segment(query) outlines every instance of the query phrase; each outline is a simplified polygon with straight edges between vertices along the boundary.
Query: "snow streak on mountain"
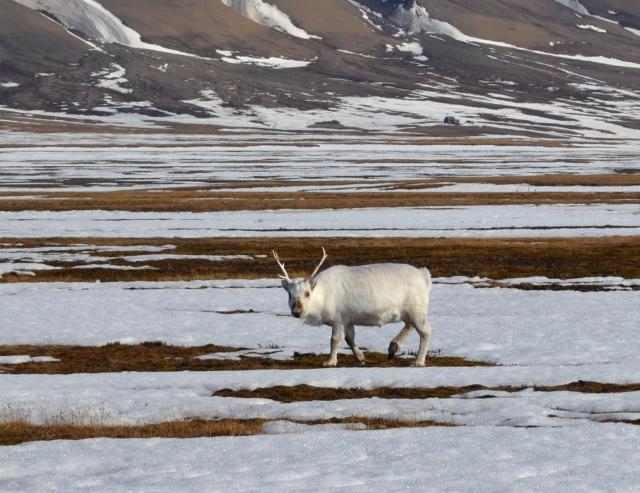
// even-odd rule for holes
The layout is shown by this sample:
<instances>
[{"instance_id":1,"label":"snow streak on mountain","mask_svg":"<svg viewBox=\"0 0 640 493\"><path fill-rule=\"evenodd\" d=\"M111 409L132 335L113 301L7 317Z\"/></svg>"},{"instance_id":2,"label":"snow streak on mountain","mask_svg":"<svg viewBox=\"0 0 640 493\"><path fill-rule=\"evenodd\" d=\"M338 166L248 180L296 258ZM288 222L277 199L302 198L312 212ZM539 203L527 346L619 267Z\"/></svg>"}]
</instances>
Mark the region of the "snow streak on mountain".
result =
<instances>
[{"instance_id":1,"label":"snow streak on mountain","mask_svg":"<svg viewBox=\"0 0 640 493\"><path fill-rule=\"evenodd\" d=\"M302 29L294 25L289 17L275 6L260 0L220 0L226 5L233 8L246 17L257 23L267 27L272 28L299 38L306 39L310 39L312 36Z\"/></svg>"}]
</instances>

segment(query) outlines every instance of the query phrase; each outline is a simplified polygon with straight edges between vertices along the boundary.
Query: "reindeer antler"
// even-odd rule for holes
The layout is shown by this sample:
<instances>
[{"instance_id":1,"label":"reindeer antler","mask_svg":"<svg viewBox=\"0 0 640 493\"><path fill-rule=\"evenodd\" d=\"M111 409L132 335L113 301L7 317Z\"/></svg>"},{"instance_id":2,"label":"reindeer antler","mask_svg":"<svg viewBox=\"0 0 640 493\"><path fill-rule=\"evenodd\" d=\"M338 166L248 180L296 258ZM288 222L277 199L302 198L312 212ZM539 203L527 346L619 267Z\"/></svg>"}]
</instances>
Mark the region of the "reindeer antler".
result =
<instances>
[{"instance_id":1,"label":"reindeer antler","mask_svg":"<svg viewBox=\"0 0 640 493\"><path fill-rule=\"evenodd\" d=\"M323 246L322 248L323 256L319 263L316 267L312 274L310 275L310 279L314 278L320 268L328 256Z\"/></svg>"},{"instance_id":2,"label":"reindeer antler","mask_svg":"<svg viewBox=\"0 0 640 493\"><path fill-rule=\"evenodd\" d=\"M277 253L275 250L272 250L272 254L277 263L283 272L285 276L281 275L277 276L288 281L291 282L291 280L285 268L284 263L281 262Z\"/></svg>"}]
</instances>

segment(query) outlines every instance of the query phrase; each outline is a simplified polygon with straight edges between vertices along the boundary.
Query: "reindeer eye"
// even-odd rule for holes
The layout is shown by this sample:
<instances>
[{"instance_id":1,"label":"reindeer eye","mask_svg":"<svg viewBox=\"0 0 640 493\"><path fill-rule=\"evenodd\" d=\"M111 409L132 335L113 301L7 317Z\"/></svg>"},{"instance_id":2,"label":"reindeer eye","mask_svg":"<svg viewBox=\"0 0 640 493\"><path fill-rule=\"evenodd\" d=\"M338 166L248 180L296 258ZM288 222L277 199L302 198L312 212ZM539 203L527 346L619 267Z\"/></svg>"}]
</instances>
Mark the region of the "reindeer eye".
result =
<instances>
[{"instance_id":1,"label":"reindeer eye","mask_svg":"<svg viewBox=\"0 0 640 493\"><path fill-rule=\"evenodd\" d=\"M307 290L304 294L304 296L308 298L309 296L310 298L310 292L308 291Z\"/></svg>"}]
</instances>

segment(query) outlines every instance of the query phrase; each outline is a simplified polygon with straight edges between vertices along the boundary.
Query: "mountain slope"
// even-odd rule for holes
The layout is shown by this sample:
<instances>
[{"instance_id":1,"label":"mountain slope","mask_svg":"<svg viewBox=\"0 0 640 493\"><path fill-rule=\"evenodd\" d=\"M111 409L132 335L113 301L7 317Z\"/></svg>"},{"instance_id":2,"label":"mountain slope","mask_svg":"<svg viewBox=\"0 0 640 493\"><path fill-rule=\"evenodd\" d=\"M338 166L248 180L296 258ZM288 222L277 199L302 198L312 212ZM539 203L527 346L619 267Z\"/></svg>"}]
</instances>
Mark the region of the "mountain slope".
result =
<instances>
[{"instance_id":1,"label":"mountain slope","mask_svg":"<svg viewBox=\"0 0 640 493\"><path fill-rule=\"evenodd\" d=\"M323 128L398 129L441 134L443 116L452 112L463 118L465 125L446 132L568 136L627 134L639 126L633 114L640 96L640 36L635 30L639 8L609 0L529 0L493 0L481 3L465 0L325 0L313 3L290 0L121 0L0 0L3 15L0 19L0 104L8 108L55 111L104 117L127 112L170 119L182 115L211 118L222 126L255 126L259 128Z\"/></svg>"}]
</instances>

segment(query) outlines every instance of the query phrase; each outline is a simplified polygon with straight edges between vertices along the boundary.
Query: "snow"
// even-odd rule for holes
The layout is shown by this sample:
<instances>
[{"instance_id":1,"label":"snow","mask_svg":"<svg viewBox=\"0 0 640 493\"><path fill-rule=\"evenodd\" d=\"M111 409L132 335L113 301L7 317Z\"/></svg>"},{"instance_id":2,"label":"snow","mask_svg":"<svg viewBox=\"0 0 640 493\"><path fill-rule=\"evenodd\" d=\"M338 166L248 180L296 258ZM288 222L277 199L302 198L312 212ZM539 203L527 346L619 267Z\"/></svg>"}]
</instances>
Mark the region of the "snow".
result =
<instances>
[{"instance_id":1,"label":"snow","mask_svg":"<svg viewBox=\"0 0 640 493\"><path fill-rule=\"evenodd\" d=\"M0 83L0 88L14 88L20 86L20 84L13 82L2 82L4 83Z\"/></svg>"},{"instance_id":2,"label":"snow","mask_svg":"<svg viewBox=\"0 0 640 493\"><path fill-rule=\"evenodd\" d=\"M129 81L125 78L126 73L126 69L120 65L113 63L107 68L102 71L91 74L91 76L97 78L101 77L101 78L96 85L100 87L125 94L133 93L133 89L123 87L120 85Z\"/></svg>"},{"instance_id":3,"label":"snow","mask_svg":"<svg viewBox=\"0 0 640 493\"><path fill-rule=\"evenodd\" d=\"M141 282L129 283L22 283L0 284L0 312L22 330L0 330L0 344L66 344L99 345L111 342L134 343L159 340L178 345L201 345L211 343L292 355L294 351L327 353L329 330L325 328L310 328L290 316L284 291L276 279L251 281ZM500 288L476 288L467 284L443 284L439 279L431 294L430 317L434 329L431 350L442 350L445 354L492 361L506 365L535 365L558 369L564 365L579 365L583 372L588 365L635 365L638 346L637 324L634 316L640 292L636 291L581 292L569 291L528 291ZM388 343L400 326L386 326L382 328L358 330L360 343L371 350L386 352ZM412 336L405 347L414 349L418 338ZM480 369L470 369L475 375Z\"/></svg>"},{"instance_id":4,"label":"snow","mask_svg":"<svg viewBox=\"0 0 640 493\"><path fill-rule=\"evenodd\" d=\"M222 56L221 60L227 63L238 64L244 64L253 65L278 69L285 69L300 68L308 66L308 65L313 62L304 60L294 60L281 57L259 57L239 55L235 55L231 57Z\"/></svg>"},{"instance_id":5,"label":"snow","mask_svg":"<svg viewBox=\"0 0 640 493\"><path fill-rule=\"evenodd\" d=\"M546 237L640 235L637 204L568 204L564 205L507 205L485 206L416 207L346 209L239 211L205 212L201 213L181 212L138 212L91 210L83 211L0 211L0 236L29 238L56 237L130 237L134 238L157 237L249 237L272 236L448 237ZM376 216L375 225L369 220Z\"/></svg>"},{"instance_id":6,"label":"snow","mask_svg":"<svg viewBox=\"0 0 640 493\"><path fill-rule=\"evenodd\" d=\"M0 190L14 196L17 189L31 194L45 190L80 191L98 191L147 188L212 186L224 190L234 181L273 180L293 182L316 181L317 185L297 186L305 190L322 190L328 180L354 180L361 183L350 188L384 189L392 182L458 176L533 176L549 174L601 174L634 173L640 151L640 141L591 142L559 147L492 145L480 144L460 146L432 143L423 146L417 142L355 137L296 134L280 135L178 136L165 133L147 134L132 132L125 134L69 135L62 146L58 134L6 133L2 137L5 146L0 154ZM229 118L229 109L219 106L214 91L208 91L191 103L214 109L221 120ZM546 190L542 187L506 186L499 190L487 185L475 185L479 190L520 192ZM451 186L454 191L474 191L459 184ZM298 143L307 141L313 146L299 147Z\"/></svg>"},{"instance_id":7,"label":"snow","mask_svg":"<svg viewBox=\"0 0 640 493\"><path fill-rule=\"evenodd\" d=\"M640 64L609 57L560 54L528 49L507 43L479 38L467 35L449 23L432 18L424 7L415 3L408 9L403 5L398 6L389 19L402 28L401 34L414 34L423 32L429 34L444 35L461 42L468 43L476 43L518 50L558 58L578 60L607 65L639 69ZM577 0L555 0L574 10L581 9L588 13Z\"/></svg>"},{"instance_id":8,"label":"snow","mask_svg":"<svg viewBox=\"0 0 640 493\"><path fill-rule=\"evenodd\" d=\"M364 432L330 430L309 434L182 440L99 440L46 442L0 449L0 474L6 493L52 490L71 492L92 490L152 492L163 491L226 491L233 492L282 491L343 491L356 492L409 490L430 492L527 491L633 492L640 480L637 464L640 459L638 428L624 425L588 425L574 428L553 429L437 428Z\"/></svg>"},{"instance_id":9,"label":"snow","mask_svg":"<svg viewBox=\"0 0 640 493\"><path fill-rule=\"evenodd\" d=\"M248 133L266 129L284 131L308 131L319 123L336 120L346 127L391 132L409 128L441 125L443 115L454 114L464 118L465 125L473 127L485 126L502 129L506 132L542 132L549 137L606 139L615 138L639 139L640 131L624 124L629 115L640 109L640 93L628 90L627 92L561 68L579 82L599 85L600 89L584 96L592 98L586 107L581 100L561 99L545 103L537 102L508 101L501 97L464 92L452 80L434 87L426 85L403 98L367 97L338 97L333 108L302 111L294 108L278 107L269 108L255 105L237 109L226 106L211 89L204 89L198 99L209 113L209 118L201 119L185 115L166 114L163 123L208 123ZM218 53L230 63L252 63L265 64L273 68L295 68L310 64L316 60L292 60L276 57L272 59L238 55L231 52L226 56ZM147 117L134 114L117 114L112 104L113 115L100 119L106 124L148 127L153 125ZM62 114L39 112L23 112L4 107L4 111L14 114L43 115L58 117ZM554 66L537 61L542 70L559 69ZM314 129L315 135L331 135L331 131ZM80 122L90 117L64 115ZM511 59L517 59L517 54L510 54ZM624 91L628 97L621 98ZM205 94L214 94L211 99Z\"/></svg>"},{"instance_id":10,"label":"snow","mask_svg":"<svg viewBox=\"0 0 640 493\"><path fill-rule=\"evenodd\" d=\"M592 30L599 33L606 34L607 32L606 30L593 25L587 24L578 24L577 27L581 29L590 30Z\"/></svg>"},{"instance_id":11,"label":"snow","mask_svg":"<svg viewBox=\"0 0 640 493\"><path fill-rule=\"evenodd\" d=\"M383 29L381 25L374 22L371 17L376 17L381 18L382 16L380 13L376 12L355 0L346 0L351 4L357 9L364 20L377 31L382 31Z\"/></svg>"},{"instance_id":12,"label":"snow","mask_svg":"<svg viewBox=\"0 0 640 493\"><path fill-rule=\"evenodd\" d=\"M574 392L534 392L528 387L561 385L581 380L609 383L636 383L640 369L636 312L638 292L525 291L500 288L480 289L464 284L443 284L436 278L429 317L434 328L432 349L445 354L501 362L500 367L352 368L264 371L172 372L51 375L0 375L0 420L20 419L35 423L57 423L130 425L189 419L267 419L266 436L249 439L283 453L297 440L334 441L348 432L340 427L314 427L297 422L348 418L400 420L427 420L464 427L389 431L395 453L407 437L425 434L403 460L434 453L440 433L455 433L456 457L464 453L459 445L468 439L475 444L467 460L483 465L487 458L477 454L478 446L489 447L503 436L520 449L518 433L530 433L544 441L556 438L561 446L569 446L574 433L594 445L610 431L619 429L637 450L638 427L606 425L602 421L640 419L640 392L609 394L585 394ZM0 284L0 312L22 330L0 327L1 344L66 344L97 345L115 341L126 343L159 340L175 344L198 345L208 343L253 348L253 354L276 358L291 357L294 351L327 353L329 329L307 327L287 315L286 295L277 280L172 282ZM383 387L410 388L481 385L487 387L509 386L524 389L513 393L488 390L470 392L447 399L356 399L283 403L270 400L211 396L220 389L252 389L277 385L372 389ZM113 470L109 461L128 453L142 461L137 448L172 443L166 440L119 441L122 452L111 457L109 440L42 443L9 448L11 461L0 460L0 474L5 480L20 481L24 491L37 490L40 468L32 459L39 456L45 465L49 446L77 448L78 454L85 454L83 477L93 480L103 471ZM356 330L359 343L370 350L383 351L399 326ZM246 446L246 439L178 440L174 445L194 448L201 442L214 451L230 440L238 440L238 453ZM93 472L86 470L86 447L96 443L96 451L110 457ZM380 432L349 432L349 442L370 441ZM24 450L31 450L28 474L13 463ZM342 448L322 447L325 457L352 457ZM118 477L139 492L137 480L119 470ZM605 443L608 458L627 442ZM51 480L60 485L74 477L66 471ZM254 460L246 471L252 477L262 476ZM546 449L535 443L529 452L548 457ZM289 438L288 445L270 442L285 432ZM69 468L78 460L71 449L65 456ZM579 462L590 461L590 453L582 447ZM517 466L508 455L510 482ZM530 476L539 485L547 476L539 472ZM417 345L417 336L406 342L407 349ZM479 478L472 474L468 485L478 485ZM175 460L171 454L159 459L162 463ZM529 467L539 467L532 458ZM616 492L623 483L617 479Z\"/></svg>"},{"instance_id":13,"label":"snow","mask_svg":"<svg viewBox=\"0 0 640 493\"><path fill-rule=\"evenodd\" d=\"M236 10L246 17L257 23L301 39L319 38L316 36L309 35L306 31L294 25L290 18L276 6L261 0L221 0L222 3Z\"/></svg>"},{"instance_id":14,"label":"snow","mask_svg":"<svg viewBox=\"0 0 640 493\"><path fill-rule=\"evenodd\" d=\"M579 0L554 0L558 3L582 15L590 15L589 11L581 4Z\"/></svg>"},{"instance_id":15,"label":"snow","mask_svg":"<svg viewBox=\"0 0 640 493\"><path fill-rule=\"evenodd\" d=\"M413 34L423 32L431 34L437 34L444 35L463 42L468 41L468 37L455 27L448 23L431 18L425 8L414 2L412 6L408 9L403 5L399 5L390 17L391 21L400 26L409 34Z\"/></svg>"},{"instance_id":16,"label":"snow","mask_svg":"<svg viewBox=\"0 0 640 493\"><path fill-rule=\"evenodd\" d=\"M42 363L57 362L61 360L52 357L46 356L35 356L35 357L27 355L16 355L14 356L0 356L0 365L15 365L35 362L36 363Z\"/></svg>"},{"instance_id":17,"label":"snow","mask_svg":"<svg viewBox=\"0 0 640 493\"><path fill-rule=\"evenodd\" d=\"M194 54L168 48L155 44L144 42L139 33L127 26L118 18L95 0L66 0L62 2L58 0L15 0L27 7L52 13L67 29L79 31L89 38L102 43L117 43L129 47L195 58L208 59ZM274 6L261 0L224 0L224 3L238 9L252 20L297 37L307 39L314 37L293 25L288 17ZM291 60L281 57L264 58L238 55L231 57L223 57L222 60L228 63L242 63L274 68L297 68L309 65L310 61ZM104 78L101 86L121 92L130 92L119 87L117 76L115 81L110 81L111 77ZM156 69L166 71L168 64L162 64Z\"/></svg>"},{"instance_id":18,"label":"snow","mask_svg":"<svg viewBox=\"0 0 640 493\"><path fill-rule=\"evenodd\" d=\"M640 36L640 29L636 29L629 27L624 27L624 29L628 31L635 35Z\"/></svg>"},{"instance_id":19,"label":"snow","mask_svg":"<svg viewBox=\"0 0 640 493\"><path fill-rule=\"evenodd\" d=\"M121 20L106 9L98 2L94 0L14 0L34 10L46 11L54 15L67 29L79 31L91 39L104 43L116 43L134 48L149 50L185 56L194 57L195 55L167 48L154 44L143 42L140 34L124 24Z\"/></svg>"},{"instance_id":20,"label":"snow","mask_svg":"<svg viewBox=\"0 0 640 493\"><path fill-rule=\"evenodd\" d=\"M415 42L407 42L396 45L395 47L398 51L403 52L409 53L409 54L413 55L413 58L419 61L426 61L429 59L425 56L423 56L423 48L419 43ZM391 46L390 44L386 46Z\"/></svg>"},{"instance_id":21,"label":"snow","mask_svg":"<svg viewBox=\"0 0 640 493\"><path fill-rule=\"evenodd\" d=\"M158 270L151 266L145 266L147 265L139 266L130 266L116 265L105 263L99 263L97 264L88 264L76 266L73 266L72 269L97 269L120 270L124 271L131 270Z\"/></svg>"},{"instance_id":22,"label":"snow","mask_svg":"<svg viewBox=\"0 0 640 493\"><path fill-rule=\"evenodd\" d=\"M635 29L623 26L617 21L604 17L593 14L577 0L554 0L557 2L576 12L576 13L594 18L604 22L615 24L620 26L633 34L640 36L640 30ZM605 33L608 31L594 26L587 26L587 28L592 28L598 32ZM613 16L618 15L618 12L612 10L608 10L608 13Z\"/></svg>"},{"instance_id":23,"label":"snow","mask_svg":"<svg viewBox=\"0 0 640 493\"><path fill-rule=\"evenodd\" d=\"M0 280L5 274L14 273L20 275L29 275L33 276L35 275L34 271L43 270L55 270L57 267L47 265L43 263L33 262L2 262L0 265Z\"/></svg>"}]
</instances>

